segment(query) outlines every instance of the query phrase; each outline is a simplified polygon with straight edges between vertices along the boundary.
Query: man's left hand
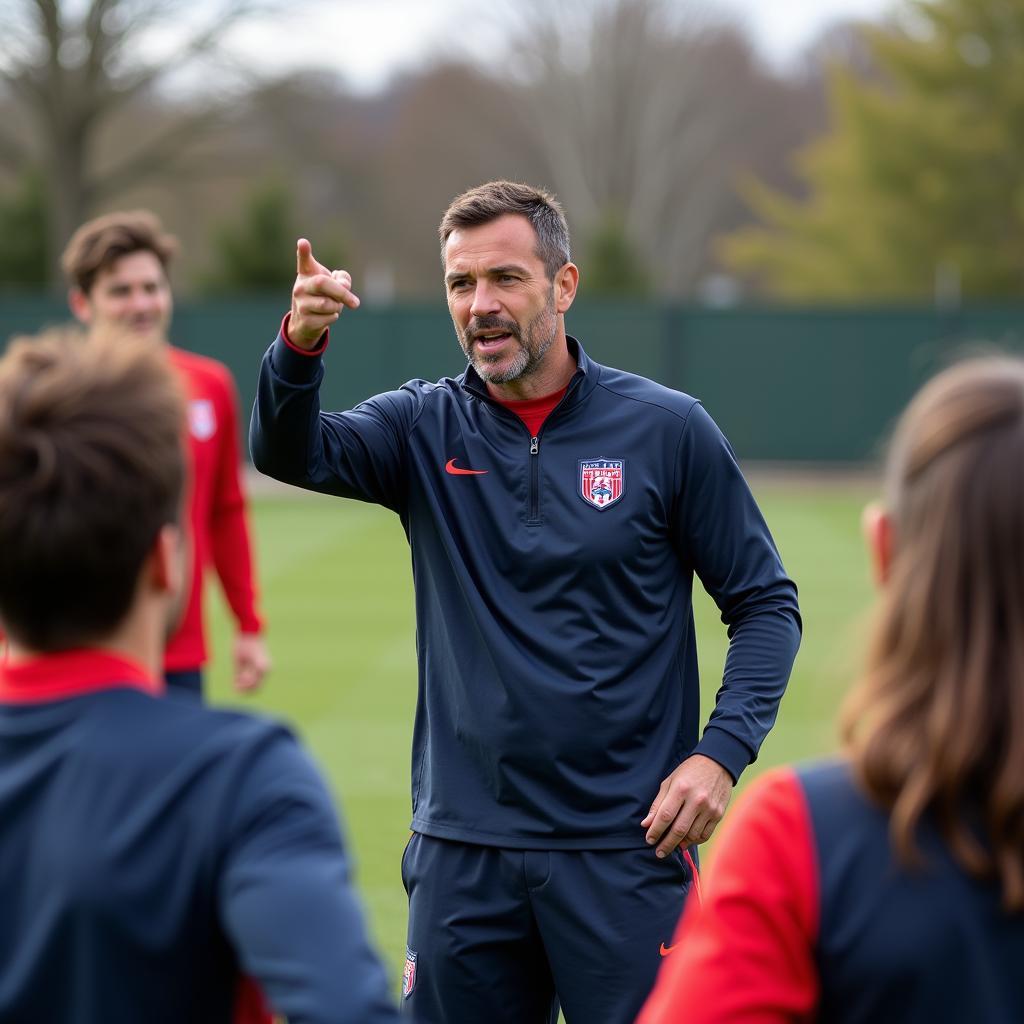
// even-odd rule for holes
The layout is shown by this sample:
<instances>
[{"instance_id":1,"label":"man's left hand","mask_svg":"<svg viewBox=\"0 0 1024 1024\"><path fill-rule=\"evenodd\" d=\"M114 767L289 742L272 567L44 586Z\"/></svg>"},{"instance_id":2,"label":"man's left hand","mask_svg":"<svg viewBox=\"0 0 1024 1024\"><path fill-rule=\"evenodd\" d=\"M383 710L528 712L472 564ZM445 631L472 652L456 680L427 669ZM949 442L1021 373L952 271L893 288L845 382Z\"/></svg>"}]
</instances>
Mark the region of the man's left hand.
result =
<instances>
[{"instance_id":1,"label":"man's left hand","mask_svg":"<svg viewBox=\"0 0 1024 1024\"><path fill-rule=\"evenodd\" d=\"M235 689L240 692L249 692L257 690L270 667L270 659L265 642L261 634L251 633L238 633L235 638L234 655L235 674L234 681Z\"/></svg>"},{"instance_id":2,"label":"man's left hand","mask_svg":"<svg viewBox=\"0 0 1024 1024\"><path fill-rule=\"evenodd\" d=\"M646 841L652 845L657 843L656 856L665 857L678 846L704 843L710 838L727 807L734 784L731 775L717 762L701 754L694 754L681 763L662 784L648 814L641 823L641 827L647 829Z\"/></svg>"}]
</instances>

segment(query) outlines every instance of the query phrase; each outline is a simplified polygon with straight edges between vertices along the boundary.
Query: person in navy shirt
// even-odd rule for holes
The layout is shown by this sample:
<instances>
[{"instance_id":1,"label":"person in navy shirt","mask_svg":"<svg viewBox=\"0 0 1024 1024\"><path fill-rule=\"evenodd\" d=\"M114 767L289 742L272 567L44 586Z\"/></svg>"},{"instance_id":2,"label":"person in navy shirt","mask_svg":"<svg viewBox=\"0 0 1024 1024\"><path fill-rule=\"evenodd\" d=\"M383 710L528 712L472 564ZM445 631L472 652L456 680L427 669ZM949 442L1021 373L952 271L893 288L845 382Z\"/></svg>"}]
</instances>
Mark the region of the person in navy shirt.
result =
<instances>
[{"instance_id":1,"label":"person in navy shirt","mask_svg":"<svg viewBox=\"0 0 1024 1024\"><path fill-rule=\"evenodd\" d=\"M89 341L58 336L14 342L0 362L0 612L10 647L0 666L0 1019L9 1024L73 1021L83 1024L226 1024L269 1020L267 1007L295 1024L387 1024L398 1019L381 965L368 944L331 800L317 771L288 730L270 721L163 697L162 658L187 585L187 547L179 528L185 472L185 405L165 350L138 338L97 333Z\"/></svg>"},{"instance_id":2,"label":"person in navy shirt","mask_svg":"<svg viewBox=\"0 0 1024 1024\"><path fill-rule=\"evenodd\" d=\"M819 1020L843 1024L965 1022L1016 1024L1024 1019L1024 482L1024 361L992 358L959 365L939 375L916 397L898 426L888 468L885 506L867 510L865 530L882 595L862 677L843 710L844 753L839 759L766 773L751 788L721 837L701 904L691 903L639 1024L774 1024Z\"/></svg>"},{"instance_id":3,"label":"person in navy shirt","mask_svg":"<svg viewBox=\"0 0 1024 1024\"><path fill-rule=\"evenodd\" d=\"M632 1022L651 984L694 872L690 847L710 838L734 787L773 723L799 641L797 596L727 441L696 399L593 361L564 327L579 281L563 212L551 195L526 185L494 181L457 197L440 226L445 289L457 337L470 365L461 376L432 383L417 379L344 412L321 412L318 397L329 326L358 302L349 273L319 265L307 240L299 240L292 308L262 365L249 442L257 469L298 486L380 504L398 513L410 542L416 598L419 690L413 740L413 832L401 865L410 905L403 1006L425 1022L532 1024L550 1019L559 1002L568 1021ZM691 597L694 574L717 601L732 640L716 705L701 736L697 664Z\"/></svg>"}]
</instances>

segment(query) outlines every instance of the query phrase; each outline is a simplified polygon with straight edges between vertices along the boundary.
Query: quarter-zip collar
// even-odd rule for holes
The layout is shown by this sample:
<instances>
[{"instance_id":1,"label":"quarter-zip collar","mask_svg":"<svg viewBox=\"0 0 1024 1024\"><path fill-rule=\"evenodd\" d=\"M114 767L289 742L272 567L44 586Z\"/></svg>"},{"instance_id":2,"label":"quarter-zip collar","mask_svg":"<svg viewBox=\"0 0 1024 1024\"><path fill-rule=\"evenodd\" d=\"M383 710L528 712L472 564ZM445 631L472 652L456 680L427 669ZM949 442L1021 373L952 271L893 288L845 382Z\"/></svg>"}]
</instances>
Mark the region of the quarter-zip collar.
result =
<instances>
[{"instance_id":1,"label":"quarter-zip collar","mask_svg":"<svg viewBox=\"0 0 1024 1024\"><path fill-rule=\"evenodd\" d=\"M577 339L567 335L566 340L570 354L574 356L577 364L577 369L570 381L565 395L552 414L562 411L582 402L597 385L600 373L600 365L589 359ZM514 415L489 394L485 383L471 364L462 375L455 380L467 392L486 401L507 415Z\"/></svg>"}]
</instances>

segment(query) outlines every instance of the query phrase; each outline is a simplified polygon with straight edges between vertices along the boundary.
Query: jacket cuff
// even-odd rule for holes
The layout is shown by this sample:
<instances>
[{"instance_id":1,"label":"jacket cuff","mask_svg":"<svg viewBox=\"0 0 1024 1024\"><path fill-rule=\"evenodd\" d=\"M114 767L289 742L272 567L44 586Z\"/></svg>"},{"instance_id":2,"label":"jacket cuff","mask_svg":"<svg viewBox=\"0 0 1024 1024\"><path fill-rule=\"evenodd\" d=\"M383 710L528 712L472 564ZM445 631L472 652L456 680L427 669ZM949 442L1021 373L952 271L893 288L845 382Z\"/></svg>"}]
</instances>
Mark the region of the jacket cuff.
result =
<instances>
[{"instance_id":1,"label":"jacket cuff","mask_svg":"<svg viewBox=\"0 0 1024 1024\"><path fill-rule=\"evenodd\" d=\"M290 312L283 317L280 331L271 350L271 364L276 374L285 381L299 385L313 383L322 371L322 355L327 346L329 332L325 330L323 337L315 349L309 350L298 348L288 339L287 330Z\"/></svg>"},{"instance_id":2,"label":"jacket cuff","mask_svg":"<svg viewBox=\"0 0 1024 1024\"><path fill-rule=\"evenodd\" d=\"M717 727L709 726L692 753L705 756L717 762L731 775L734 783L738 782L741 773L752 761L751 752L747 746L727 732Z\"/></svg>"}]
</instances>

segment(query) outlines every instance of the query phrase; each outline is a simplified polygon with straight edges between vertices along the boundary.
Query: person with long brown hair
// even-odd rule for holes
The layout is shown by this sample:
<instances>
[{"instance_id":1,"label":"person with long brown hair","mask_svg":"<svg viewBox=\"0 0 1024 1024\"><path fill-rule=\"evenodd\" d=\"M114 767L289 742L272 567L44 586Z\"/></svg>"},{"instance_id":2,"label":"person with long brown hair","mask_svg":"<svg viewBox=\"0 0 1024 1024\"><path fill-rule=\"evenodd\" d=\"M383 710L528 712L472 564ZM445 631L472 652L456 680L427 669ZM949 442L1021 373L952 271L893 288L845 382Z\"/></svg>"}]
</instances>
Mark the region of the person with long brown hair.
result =
<instances>
[{"instance_id":1,"label":"person with long brown hair","mask_svg":"<svg viewBox=\"0 0 1024 1024\"><path fill-rule=\"evenodd\" d=\"M843 755L832 761L768 772L751 787L720 842L702 905L690 904L639 1024L828 1020L832 1022L947 1021L1021 1022L1024 1016L1024 361L996 357L966 362L937 376L915 398L898 424L888 463L884 506L868 508L863 522L881 596L862 677L847 698L842 715Z\"/></svg>"}]
</instances>

